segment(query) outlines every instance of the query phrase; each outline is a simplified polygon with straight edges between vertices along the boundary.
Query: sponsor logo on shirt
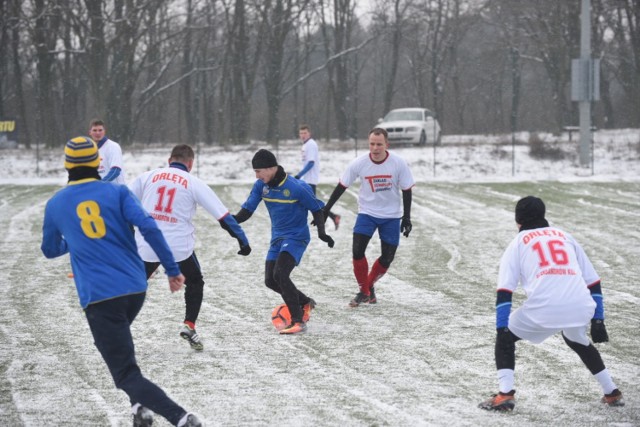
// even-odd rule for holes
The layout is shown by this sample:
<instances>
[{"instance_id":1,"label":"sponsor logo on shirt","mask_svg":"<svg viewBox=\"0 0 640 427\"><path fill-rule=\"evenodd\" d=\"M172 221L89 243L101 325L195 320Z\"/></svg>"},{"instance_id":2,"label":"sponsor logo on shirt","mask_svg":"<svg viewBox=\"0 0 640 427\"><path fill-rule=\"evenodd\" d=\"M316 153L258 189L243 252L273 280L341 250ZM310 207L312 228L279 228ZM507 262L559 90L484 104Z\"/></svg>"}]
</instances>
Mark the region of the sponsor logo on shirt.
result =
<instances>
[{"instance_id":1,"label":"sponsor logo on shirt","mask_svg":"<svg viewBox=\"0 0 640 427\"><path fill-rule=\"evenodd\" d=\"M369 184L372 192L377 192L388 191L392 189L393 184L392 179L392 175L374 175L372 176L364 176L365 179Z\"/></svg>"}]
</instances>

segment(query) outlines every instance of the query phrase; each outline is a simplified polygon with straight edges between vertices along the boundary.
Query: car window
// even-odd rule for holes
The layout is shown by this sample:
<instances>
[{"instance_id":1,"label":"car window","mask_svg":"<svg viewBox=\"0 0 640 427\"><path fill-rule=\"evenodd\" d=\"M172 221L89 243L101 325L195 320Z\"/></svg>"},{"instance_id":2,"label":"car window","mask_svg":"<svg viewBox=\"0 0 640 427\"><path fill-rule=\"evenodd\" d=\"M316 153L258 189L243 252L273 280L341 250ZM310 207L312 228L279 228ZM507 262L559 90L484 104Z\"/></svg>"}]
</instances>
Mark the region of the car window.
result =
<instances>
[{"instance_id":1,"label":"car window","mask_svg":"<svg viewBox=\"0 0 640 427\"><path fill-rule=\"evenodd\" d=\"M384 117L384 121L398 121L402 120L415 121L421 121L423 120L422 116L422 112L418 111L391 111Z\"/></svg>"}]
</instances>

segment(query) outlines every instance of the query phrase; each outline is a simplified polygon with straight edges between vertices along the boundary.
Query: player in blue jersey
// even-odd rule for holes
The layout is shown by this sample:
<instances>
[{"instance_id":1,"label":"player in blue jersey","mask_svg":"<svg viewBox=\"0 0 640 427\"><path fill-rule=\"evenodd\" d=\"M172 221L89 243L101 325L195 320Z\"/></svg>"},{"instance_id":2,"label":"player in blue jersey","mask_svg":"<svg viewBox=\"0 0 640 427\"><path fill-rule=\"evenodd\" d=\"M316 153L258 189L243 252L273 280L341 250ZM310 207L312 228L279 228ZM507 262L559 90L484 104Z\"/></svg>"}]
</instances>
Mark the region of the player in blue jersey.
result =
<instances>
[{"instance_id":1,"label":"player in blue jersey","mask_svg":"<svg viewBox=\"0 0 640 427\"><path fill-rule=\"evenodd\" d=\"M334 241L325 231L322 208L324 204L315 197L309 185L287 174L270 151L261 148L253 157L252 164L257 179L247 200L242 204L241 209L235 217L238 223L242 223L251 217L261 201L264 201L272 222L270 247L266 257L265 270L265 285L281 295L291 314L291 323L281 330L280 334L293 334L305 331L311 310L315 307L315 301L297 289L290 277L293 268L298 265L310 241L310 231L307 222L308 212L311 212L318 227L318 237L330 247L334 247Z\"/></svg>"},{"instance_id":2,"label":"player in blue jersey","mask_svg":"<svg viewBox=\"0 0 640 427\"><path fill-rule=\"evenodd\" d=\"M156 252L168 275L169 287L172 292L180 290L185 280L160 230L127 187L102 181L98 172L100 160L97 144L88 137L76 137L67 142L65 149L65 164L69 177L68 186L57 192L48 202L45 209L41 250L47 258L55 258L69 253L80 304L84 310L96 346L108 367L117 388L126 392L132 405L134 426L151 426L153 412L160 414L175 426L202 426L196 416L188 412L168 397L163 390L143 376L136 361L130 326L143 305L147 287L144 264L138 253L131 226L135 224Z\"/></svg>"}]
</instances>

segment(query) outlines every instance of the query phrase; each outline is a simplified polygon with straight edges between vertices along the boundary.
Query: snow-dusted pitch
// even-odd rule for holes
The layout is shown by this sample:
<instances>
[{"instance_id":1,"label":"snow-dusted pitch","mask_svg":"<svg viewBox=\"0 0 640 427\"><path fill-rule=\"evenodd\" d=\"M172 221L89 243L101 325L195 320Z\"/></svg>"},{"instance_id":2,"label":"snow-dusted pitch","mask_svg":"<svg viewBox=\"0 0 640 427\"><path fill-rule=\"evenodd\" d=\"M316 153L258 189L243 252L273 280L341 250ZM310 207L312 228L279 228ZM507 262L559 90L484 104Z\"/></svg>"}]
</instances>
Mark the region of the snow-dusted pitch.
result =
<instances>
[{"instance_id":1,"label":"snow-dusted pitch","mask_svg":"<svg viewBox=\"0 0 640 427\"><path fill-rule=\"evenodd\" d=\"M197 328L206 348L196 353L177 335L184 309L181 293L172 295L162 274L151 279L147 301L133 328L139 362L145 375L163 387L175 400L201 416L208 426L333 426L406 425L433 426L515 425L522 426L576 425L640 426L640 182L556 182L479 184L421 183L414 189L413 232L402 242L390 271L376 286L378 305L349 308L347 304L357 291L351 268L351 230L355 217L355 195L350 188L334 209L343 217L340 230L327 229L337 242L332 250L315 238L291 278L318 303L304 336L282 336L274 329L269 316L280 298L263 285L263 270L270 225L263 207L244 226L254 252L248 257L236 256L237 246L210 217L201 212L197 219L198 256L205 275L205 300ZM0 187L0 415L1 425L34 427L76 425L131 426L126 394L116 389L95 347L76 297L67 256L50 262L39 253L43 206L56 187L4 185ZM572 233L582 244L602 278L609 343L597 345L626 400L625 408L607 408L599 403L600 387L559 335L538 346L518 343L516 366L517 405L512 414L486 413L476 405L497 389L493 357L495 284L500 255L516 231L512 210L517 199L531 193L544 199L550 222ZM250 190L248 183L214 188L228 207L235 210ZM374 237L368 255L371 259L379 254L379 241ZM326 200L333 185L320 186L320 196ZM522 295L515 296L514 308L522 302ZM168 424L157 417L159 427Z\"/></svg>"}]
</instances>

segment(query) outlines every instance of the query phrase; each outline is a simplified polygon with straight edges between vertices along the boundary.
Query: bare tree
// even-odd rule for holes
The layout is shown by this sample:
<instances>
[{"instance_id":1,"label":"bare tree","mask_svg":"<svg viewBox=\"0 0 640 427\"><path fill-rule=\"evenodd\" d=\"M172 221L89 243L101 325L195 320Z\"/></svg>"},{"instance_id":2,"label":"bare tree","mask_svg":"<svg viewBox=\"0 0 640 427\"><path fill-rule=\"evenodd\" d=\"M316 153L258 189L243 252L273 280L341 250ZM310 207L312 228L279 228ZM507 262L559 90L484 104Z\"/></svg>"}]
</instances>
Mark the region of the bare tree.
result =
<instances>
[{"instance_id":1,"label":"bare tree","mask_svg":"<svg viewBox=\"0 0 640 427\"><path fill-rule=\"evenodd\" d=\"M276 142L279 138L279 115L283 86L285 78L285 48L288 37L309 1L277 0L268 0L263 2L259 10L262 17L262 21L266 23L265 28L266 41L263 72L263 81L267 100L268 116L266 138L268 142Z\"/></svg>"},{"instance_id":2,"label":"bare tree","mask_svg":"<svg viewBox=\"0 0 640 427\"><path fill-rule=\"evenodd\" d=\"M537 54L541 59L551 83L552 99L555 110L556 130L561 131L563 126L574 123L573 106L568 100L567 89L571 78L570 61L578 55L579 37L579 16L580 6L578 0L570 0L559 2L552 0L543 0L534 4L529 2L522 6L522 21L526 36L532 41L537 50Z\"/></svg>"},{"instance_id":3,"label":"bare tree","mask_svg":"<svg viewBox=\"0 0 640 427\"><path fill-rule=\"evenodd\" d=\"M396 90L395 88L398 71L401 65L401 54L404 34L404 30L408 23L407 13L412 11L412 0L380 0L375 7L374 18L372 27L374 31L378 31L383 34L385 43L381 44L380 48L389 53L384 55L385 60L379 62L385 72L383 86L383 111L389 111L392 107L393 98Z\"/></svg>"},{"instance_id":4,"label":"bare tree","mask_svg":"<svg viewBox=\"0 0 640 427\"><path fill-rule=\"evenodd\" d=\"M248 142L249 134L251 119L251 103L258 65L261 57L265 30L265 22L258 22L254 20L255 9L248 7L244 0L235 0L233 4L233 12L226 4L227 16L226 38L227 42L224 56L223 81L220 86L221 98L228 109L229 139L235 142ZM224 115L219 120L225 120Z\"/></svg>"},{"instance_id":5,"label":"bare tree","mask_svg":"<svg viewBox=\"0 0 640 427\"><path fill-rule=\"evenodd\" d=\"M39 126L36 131L37 137L44 142L46 146L58 146L62 138L57 118L57 108L53 90L56 85L56 78L54 74L55 50L60 21L60 10L56 1L33 0L33 5L32 17L33 21L32 36L36 52L36 59L37 83L36 87L37 113Z\"/></svg>"},{"instance_id":6,"label":"bare tree","mask_svg":"<svg viewBox=\"0 0 640 427\"><path fill-rule=\"evenodd\" d=\"M612 34L611 42L613 51L605 64L615 77L622 87L626 106L625 118L627 124L636 123L640 115L640 9L636 0L611 0L607 5L610 13L606 14Z\"/></svg>"},{"instance_id":7,"label":"bare tree","mask_svg":"<svg viewBox=\"0 0 640 427\"><path fill-rule=\"evenodd\" d=\"M320 22L323 38L326 57L328 64L327 69L329 90L329 94L333 103L338 139L345 140L349 136L348 103L352 95L351 91L348 58L344 56L340 56L333 61L328 61L331 56L350 47L352 41L351 37L355 24L355 17L354 12L357 1L345 0L333 0L332 6L325 4L324 0L320 0ZM327 17L328 11L332 13L332 20Z\"/></svg>"}]
</instances>

